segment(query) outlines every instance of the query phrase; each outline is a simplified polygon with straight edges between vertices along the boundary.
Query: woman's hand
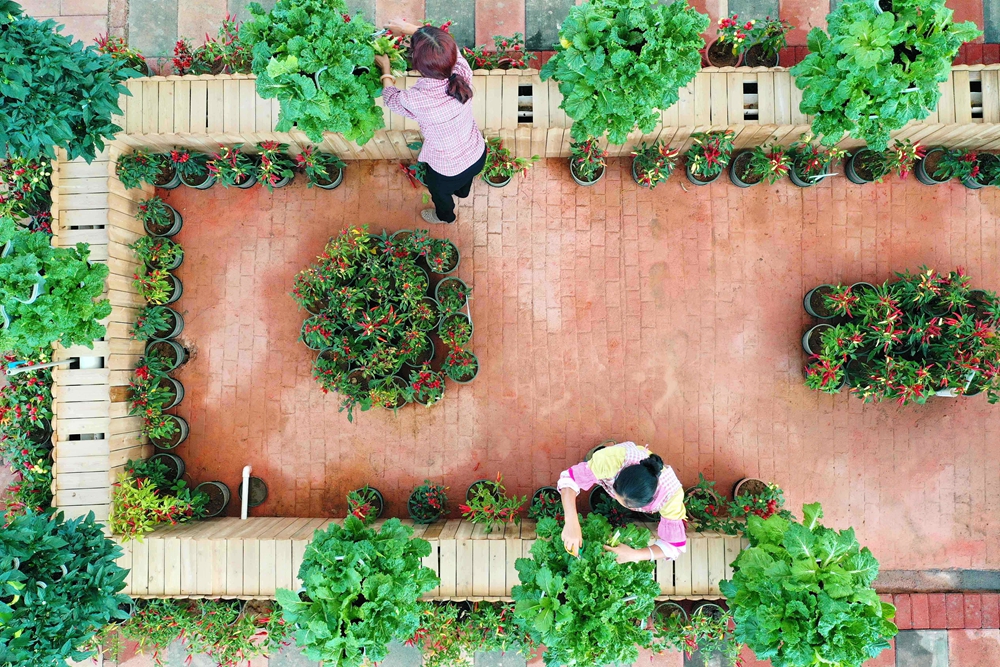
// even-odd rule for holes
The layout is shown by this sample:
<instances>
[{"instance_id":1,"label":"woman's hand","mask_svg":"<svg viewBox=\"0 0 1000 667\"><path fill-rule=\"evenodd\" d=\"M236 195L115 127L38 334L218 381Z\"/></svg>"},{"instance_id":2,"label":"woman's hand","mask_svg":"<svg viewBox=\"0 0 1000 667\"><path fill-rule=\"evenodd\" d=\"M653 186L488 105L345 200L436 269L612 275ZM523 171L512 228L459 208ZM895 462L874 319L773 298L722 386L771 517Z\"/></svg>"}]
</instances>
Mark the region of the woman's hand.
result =
<instances>
[{"instance_id":1,"label":"woman's hand","mask_svg":"<svg viewBox=\"0 0 1000 667\"><path fill-rule=\"evenodd\" d=\"M605 545L604 550L615 553L617 557L617 563L621 564L648 560L649 550L638 550L626 545L620 545L612 547Z\"/></svg>"},{"instance_id":2,"label":"woman's hand","mask_svg":"<svg viewBox=\"0 0 1000 667\"><path fill-rule=\"evenodd\" d=\"M578 556L582 545L582 532L578 520L567 519L562 532L562 537L566 551L574 556Z\"/></svg>"},{"instance_id":3,"label":"woman's hand","mask_svg":"<svg viewBox=\"0 0 1000 667\"><path fill-rule=\"evenodd\" d=\"M389 57L386 55L375 55L375 63L381 70L385 75L391 75L391 63Z\"/></svg>"},{"instance_id":4,"label":"woman's hand","mask_svg":"<svg viewBox=\"0 0 1000 667\"><path fill-rule=\"evenodd\" d=\"M388 25L386 26L392 33L397 34L412 35L421 27L398 18L396 18L389 21Z\"/></svg>"}]
</instances>

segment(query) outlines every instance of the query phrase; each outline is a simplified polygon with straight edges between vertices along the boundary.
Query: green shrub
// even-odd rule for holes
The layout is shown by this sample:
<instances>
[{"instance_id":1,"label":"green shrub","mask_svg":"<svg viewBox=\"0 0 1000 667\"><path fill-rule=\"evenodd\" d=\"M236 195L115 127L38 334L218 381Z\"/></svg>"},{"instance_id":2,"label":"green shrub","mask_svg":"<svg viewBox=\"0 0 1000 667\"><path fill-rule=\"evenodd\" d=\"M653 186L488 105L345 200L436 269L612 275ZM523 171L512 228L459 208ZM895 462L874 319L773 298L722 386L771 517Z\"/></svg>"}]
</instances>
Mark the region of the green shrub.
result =
<instances>
[{"instance_id":1,"label":"green shrub","mask_svg":"<svg viewBox=\"0 0 1000 667\"><path fill-rule=\"evenodd\" d=\"M560 106L573 120L572 137L577 141L603 136L606 131L611 144L622 144L637 125L644 133L651 132L659 120L659 109L665 109L678 101L678 90L693 79L701 64L700 49L705 45L701 33L708 28L708 18L681 1L667 5L640 0L595 0L571 8L562 26L556 54L542 67L542 79L555 78L564 99Z\"/></svg>"},{"instance_id":2,"label":"green shrub","mask_svg":"<svg viewBox=\"0 0 1000 667\"><path fill-rule=\"evenodd\" d=\"M127 572L115 563L122 550L104 535L101 526L95 522L94 515L65 521L62 514L29 512L12 518L0 534L0 598L8 600L0 603L0 665L31 665L35 667L64 667L67 659L82 661L93 652L79 648L111 620L126 617L117 607L130 599L117 593L123 589Z\"/></svg>"},{"instance_id":3,"label":"green shrub","mask_svg":"<svg viewBox=\"0 0 1000 667\"><path fill-rule=\"evenodd\" d=\"M252 52L252 69L257 78L257 92L263 98L278 98L281 108L276 131L287 132L295 125L314 142L322 142L324 132L337 132L360 144L367 143L376 131L384 127L383 112L373 100L382 91L374 58L372 35L375 27L359 16L349 18L344 0L279 0L269 13L256 3L249 4L251 19L240 29L240 39ZM370 68L367 73L353 74L357 67ZM314 78L317 73L319 81L318 88Z\"/></svg>"},{"instance_id":4,"label":"green shrub","mask_svg":"<svg viewBox=\"0 0 1000 667\"><path fill-rule=\"evenodd\" d=\"M650 532L632 524L612 531L610 524L601 515L591 514L582 523L583 545L578 557L567 553L560 537L561 525L552 518L541 519L537 525L537 540L532 547L530 559L517 559L516 566L521 584L513 588L516 618L533 642L545 645L545 665L583 665L633 664L638 660L638 648L650 648L653 634L646 628L646 620L651 616L659 589L652 576L655 565L650 561L617 565L615 555L605 550L604 545L626 544L634 548L644 548L650 543Z\"/></svg>"},{"instance_id":5,"label":"green shrub","mask_svg":"<svg viewBox=\"0 0 1000 667\"><path fill-rule=\"evenodd\" d=\"M316 531L314 538L306 549L299 576L303 583L305 600L291 590L277 590L277 600L298 644L309 660L321 660L338 667L355 667L384 660L388 652L387 644L394 639L405 640L412 637L420 624L419 596L438 585L439 581L433 571L421 565L421 559L430 554L430 544L423 539L410 539L413 530L402 525L398 519L388 519L379 530L368 527L357 517L347 516L342 527L332 523L326 531Z\"/></svg>"},{"instance_id":6,"label":"green shrub","mask_svg":"<svg viewBox=\"0 0 1000 667\"><path fill-rule=\"evenodd\" d=\"M89 162L121 128L111 122L111 114L122 114L118 102L120 94L129 94L120 82L139 73L123 68L111 57L60 34L61 27L51 20L42 22L24 15L20 6L9 0L0 0L0 69L4 73L0 85L0 154L30 158L42 156L55 157L54 146L66 149L69 159L84 157Z\"/></svg>"},{"instance_id":7,"label":"green shrub","mask_svg":"<svg viewBox=\"0 0 1000 667\"><path fill-rule=\"evenodd\" d=\"M815 116L811 127L827 146L835 145L847 134L865 141L872 150L883 151L887 149L890 132L900 129L909 121L923 119L937 106L940 96L939 84L946 81L954 58L962 43L976 38L981 33L972 22L955 24L944 0L894 0L893 11L879 14L870 0L846 0L828 16L827 32L815 27L808 34L809 55L791 70L797 86L803 90L800 112Z\"/></svg>"},{"instance_id":8,"label":"green shrub","mask_svg":"<svg viewBox=\"0 0 1000 667\"><path fill-rule=\"evenodd\" d=\"M761 661L769 658L773 667L808 667L826 665L857 667L890 646L888 642L898 631L891 621L895 613L895 607L880 600L872 585L878 573L878 563L868 548L861 548L852 529L836 531L818 524L823 512L818 503L803 506L804 521L800 523L775 515L765 520L749 516L746 533L751 545L735 560L733 580L720 582L735 620L737 641L747 644Z\"/></svg>"},{"instance_id":9,"label":"green shrub","mask_svg":"<svg viewBox=\"0 0 1000 667\"><path fill-rule=\"evenodd\" d=\"M111 306L107 299L100 300L108 273L107 265L88 263L89 250L86 244L78 244L76 248L54 248L49 245L49 236L15 229L12 219L0 219L0 247L9 240L13 240L13 252L4 258L0 258L0 298L15 291L11 287L20 280L15 277L16 269L31 264L44 272L44 287L34 303L24 304L7 297L1 303L11 321L8 329L0 329L0 349L30 354L57 341L67 346L78 344L91 346L93 340L103 337L107 330L97 322L110 314Z\"/></svg>"}]
</instances>

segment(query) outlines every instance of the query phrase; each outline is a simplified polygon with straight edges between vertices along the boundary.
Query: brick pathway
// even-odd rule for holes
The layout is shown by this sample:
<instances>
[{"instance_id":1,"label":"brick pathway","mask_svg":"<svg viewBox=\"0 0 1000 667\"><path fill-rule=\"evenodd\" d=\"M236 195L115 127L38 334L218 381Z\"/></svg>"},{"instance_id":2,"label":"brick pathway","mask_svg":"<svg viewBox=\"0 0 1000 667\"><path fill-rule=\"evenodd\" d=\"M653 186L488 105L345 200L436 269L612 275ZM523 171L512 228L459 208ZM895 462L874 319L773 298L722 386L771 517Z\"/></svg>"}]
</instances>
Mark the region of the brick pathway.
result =
<instances>
[{"instance_id":1,"label":"brick pathway","mask_svg":"<svg viewBox=\"0 0 1000 667\"><path fill-rule=\"evenodd\" d=\"M22 0L26 11L33 16L55 18L66 26L66 33L88 41L105 32L128 37L133 45L150 58L171 56L175 41L181 36L199 40L207 33L214 34L227 11L245 18L248 0ZM557 27L576 0L346 0L352 12L360 12L381 25L393 17L444 19L456 20L453 32L462 44L492 44L492 35L522 32L527 36L529 50L545 51L557 40ZM826 16L835 0L692 0L692 6L711 17L710 35L720 17L734 13L746 18L781 16L798 28L789 37L790 48L782 57L782 65L794 64L805 55L806 34L812 26L824 27ZM956 63L1000 63L1000 0L948 0L947 4L954 9L956 21L973 20L985 31L985 42L996 47L983 49L982 44L964 48ZM275 0L261 0L263 7L273 6Z\"/></svg>"},{"instance_id":2,"label":"brick pathway","mask_svg":"<svg viewBox=\"0 0 1000 667\"><path fill-rule=\"evenodd\" d=\"M743 191L721 182L697 191L678 175L652 192L632 185L625 161L613 161L606 180L591 189L574 186L561 160L547 160L503 191L478 183L457 227L444 229L464 253L459 275L474 285L475 348L484 369L472 385L450 388L444 404L428 411L407 407L397 417L383 411L362 413L352 426L309 377L312 354L295 340L303 317L288 295L293 276L347 223L372 222L375 230L413 227L421 199L391 163L353 163L345 186L331 193L305 189L300 183L279 192L176 189L165 197L186 216L179 239L188 250L179 274L185 283L186 340L195 356L179 376L189 392L181 411L192 424L192 437L180 451L196 481L218 477L235 488L241 467L248 462L270 483L271 497L258 514L320 516L344 512L344 493L366 482L378 485L398 515L411 487L426 478L445 481L458 498L472 480L502 471L516 492L529 494L606 437L650 443L689 485L701 471L727 489L742 475L762 476L785 488L792 507L819 499L832 526L853 525L887 570L1000 569L1000 541L995 526L1000 458L992 444L1000 430L1000 412L982 399L936 399L923 406L870 405L807 391L802 384L799 338L808 321L800 306L802 293L821 282L883 281L895 271L925 263L943 269L965 266L978 286L1000 287L995 219L1000 207L996 188L974 193L958 185L930 188L910 179L859 188L838 177L806 191L786 184Z\"/></svg>"}]
</instances>

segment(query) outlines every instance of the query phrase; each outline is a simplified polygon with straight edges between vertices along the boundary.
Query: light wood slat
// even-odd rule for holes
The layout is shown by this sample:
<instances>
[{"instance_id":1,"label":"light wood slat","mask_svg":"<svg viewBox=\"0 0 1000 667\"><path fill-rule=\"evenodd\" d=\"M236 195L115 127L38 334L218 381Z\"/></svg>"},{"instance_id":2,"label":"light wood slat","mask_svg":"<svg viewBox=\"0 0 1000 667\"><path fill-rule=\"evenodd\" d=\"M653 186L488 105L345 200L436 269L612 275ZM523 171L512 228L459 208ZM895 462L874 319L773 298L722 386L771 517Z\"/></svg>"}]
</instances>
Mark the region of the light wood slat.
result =
<instances>
[{"instance_id":1,"label":"light wood slat","mask_svg":"<svg viewBox=\"0 0 1000 667\"><path fill-rule=\"evenodd\" d=\"M149 563L148 556L148 541L133 540L129 542L132 550L132 558L131 591L136 595L144 595L148 594L148 567Z\"/></svg>"},{"instance_id":2,"label":"light wood slat","mask_svg":"<svg viewBox=\"0 0 1000 667\"><path fill-rule=\"evenodd\" d=\"M503 596L507 594L508 587L507 582L507 546L514 543L504 540L492 540L488 542L489 554L489 572L488 595L493 596Z\"/></svg>"},{"instance_id":3,"label":"light wood slat","mask_svg":"<svg viewBox=\"0 0 1000 667\"><path fill-rule=\"evenodd\" d=\"M719 585L720 581L726 577L726 555L725 551L726 545L724 536L718 535L711 539L706 540L708 548L708 594L721 595Z\"/></svg>"},{"instance_id":4,"label":"light wood slat","mask_svg":"<svg viewBox=\"0 0 1000 667\"><path fill-rule=\"evenodd\" d=\"M547 83L541 81L540 76L536 75L531 78L532 94L532 128L545 129L550 127L548 86Z\"/></svg>"},{"instance_id":5,"label":"light wood slat","mask_svg":"<svg viewBox=\"0 0 1000 667\"><path fill-rule=\"evenodd\" d=\"M226 84L232 82L217 80L209 80L207 83L207 100L206 117L207 133L212 134L221 133L225 131L226 113L224 101Z\"/></svg>"},{"instance_id":6,"label":"light wood slat","mask_svg":"<svg viewBox=\"0 0 1000 667\"><path fill-rule=\"evenodd\" d=\"M510 129L516 129L518 125L518 93L520 77L510 76L504 76L502 87L502 103L500 108L501 118L501 128Z\"/></svg>"},{"instance_id":7,"label":"light wood slat","mask_svg":"<svg viewBox=\"0 0 1000 667\"><path fill-rule=\"evenodd\" d=\"M489 595L490 585L490 557L489 542L480 524L475 526L472 535L472 588L471 595L476 596L484 596Z\"/></svg>"},{"instance_id":8,"label":"light wood slat","mask_svg":"<svg viewBox=\"0 0 1000 667\"><path fill-rule=\"evenodd\" d=\"M419 126L416 120L404 116L403 121L403 130L418 130ZM402 79L406 89L412 88L419 79L418 77L407 76Z\"/></svg>"},{"instance_id":9,"label":"light wood slat","mask_svg":"<svg viewBox=\"0 0 1000 667\"><path fill-rule=\"evenodd\" d=\"M661 595L668 596L675 594L674 577L674 561L665 558L661 558L656 561L656 569L655 574L657 582L659 586Z\"/></svg>"},{"instance_id":10,"label":"light wood slat","mask_svg":"<svg viewBox=\"0 0 1000 667\"><path fill-rule=\"evenodd\" d=\"M473 562L473 543L471 539L473 530L473 524L463 521L458 527L456 535L456 595L458 599L464 599L473 594L473 580L471 567L463 567L459 564Z\"/></svg>"},{"instance_id":11,"label":"light wood slat","mask_svg":"<svg viewBox=\"0 0 1000 667\"><path fill-rule=\"evenodd\" d=\"M957 70L952 72L952 80L954 95L954 104L955 122L964 125L972 123L971 106L971 99L969 81L969 72L964 70Z\"/></svg>"},{"instance_id":12,"label":"light wood slat","mask_svg":"<svg viewBox=\"0 0 1000 667\"><path fill-rule=\"evenodd\" d=\"M151 539L146 541L148 545L147 592L150 595L163 595L165 592L165 545L163 539Z\"/></svg>"},{"instance_id":13,"label":"light wood slat","mask_svg":"<svg viewBox=\"0 0 1000 667\"><path fill-rule=\"evenodd\" d=\"M749 122L744 119L744 109L743 86L745 79L749 80L753 76L740 72L731 72L726 75L726 98L727 110L725 123L731 125L740 125ZM713 112L713 124L716 124L715 118ZM713 109L715 105L715 101L713 99ZM714 80L722 77L713 77ZM713 97L716 91L713 88Z\"/></svg>"},{"instance_id":14,"label":"light wood slat","mask_svg":"<svg viewBox=\"0 0 1000 667\"><path fill-rule=\"evenodd\" d=\"M175 106L174 98L176 81L160 81L158 84L158 108L157 131L162 134L172 134L175 130L174 114Z\"/></svg>"},{"instance_id":15,"label":"light wood slat","mask_svg":"<svg viewBox=\"0 0 1000 667\"><path fill-rule=\"evenodd\" d=\"M954 124L956 118L955 111L954 88L953 78L949 75L948 80L940 84L941 96L938 103L937 110L939 122L943 124Z\"/></svg>"},{"instance_id":16,"label":"light wood slat","mask_svg":"<svg viewBox=\"0 0 1000 667\"><path fill-rule=\"evenodd\" d=\"M699 592L704 591L708 588L709 582L708 576L709 570L709 549L707 540L703 536L699 536L689 542L689 549L691 553L691 586L693 592Z\"/></svg>"},{"instance_id":17,"label":"light wood slat","mask_svg":"<svg viewBox=\"0 0 1000 667\"><path fill-rule=\"evenodd\" d=\"M164 587L163 594L166 596L179 596L181 593L181 542L179 538L168 534L162 538L164 549Z\"/></svg>"},{"instance_id":18,"label":"light wood slat","mask_svg":"<svg viewBox=\"0 0 1000 667\"><path fill-rule=\"evenodd\" d=\"M128 134L142 134L143 104L143 86L141 81L137 79L129 79L125 84L130 94L125 100L125 105L122 107L126 114L126 121L124 125L125 132Z\"/></svg>"},{"instance_id":19,"label":"light wood slat","mask_svg":"<svg viewBox=\"0 0 1000 667\"><path fill-rule=\"evenodd\" d=\"M486 114L485 123L482 129L499 129L503 127L502 117L503 115L503 77L486 77Z\"/></svg>"},{"instance_id":20,"label":"light wood slat","mask_svg":"<svg viewBox=\"0 0 1000 667\"><path fill-rule=\"evenodd\" d=\"M675 595L684 596L693 594L692 579L692 556L693 542L696 536L689 536L687 550L679 555L674 562L674 569Z\"/></svg>"}]
</instances>

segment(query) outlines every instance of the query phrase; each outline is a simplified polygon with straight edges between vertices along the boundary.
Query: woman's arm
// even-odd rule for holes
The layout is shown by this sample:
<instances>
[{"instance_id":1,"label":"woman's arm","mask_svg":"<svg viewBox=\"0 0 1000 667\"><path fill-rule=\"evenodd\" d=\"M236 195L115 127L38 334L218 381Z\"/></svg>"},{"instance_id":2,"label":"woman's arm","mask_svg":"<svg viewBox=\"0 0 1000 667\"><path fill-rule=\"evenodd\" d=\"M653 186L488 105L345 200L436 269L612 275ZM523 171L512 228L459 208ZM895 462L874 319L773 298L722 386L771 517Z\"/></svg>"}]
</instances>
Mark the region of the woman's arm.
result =
<instances>
[{"instance_id":1,"label":"woman's arm","mask_svg":"<svg viewBox=\"0 0 1000 667\"><path fill-rule=\"evenodd\" d=\"M389 21L388 25L386 26L391 32L406 35L412 35L422 26L410 23L402 19L397 18Z\"/></svg>"}]
</instances>

